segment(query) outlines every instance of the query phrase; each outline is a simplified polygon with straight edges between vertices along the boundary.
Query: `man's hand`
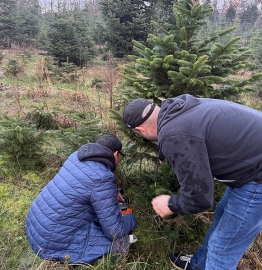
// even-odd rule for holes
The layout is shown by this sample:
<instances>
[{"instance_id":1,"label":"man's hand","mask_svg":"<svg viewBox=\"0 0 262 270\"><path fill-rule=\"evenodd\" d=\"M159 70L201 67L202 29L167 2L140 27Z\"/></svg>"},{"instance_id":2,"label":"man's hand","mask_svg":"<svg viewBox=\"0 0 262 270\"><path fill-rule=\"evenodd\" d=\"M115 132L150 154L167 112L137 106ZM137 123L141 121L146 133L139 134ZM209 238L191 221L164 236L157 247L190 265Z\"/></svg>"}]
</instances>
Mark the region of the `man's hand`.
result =
<instances>
[{"instance_id":1,"label":"man's hand","mask_svg":"<svg viewBox=\"0 0 262 270\"><path fill-rule=\"evenodd\" d=\"M120 192L119 192L117 196L118 203L119 202L124 202L125 201L123 197Z\"/></svg>"},{"instance_id":2,"label":"man's hand","mask_svg":"<svg viewBox=\"0 0 262 270\"><path fill-rule=\"evenodd\" d=\"M171 215L174 213L169 209L168 204L168 202L171 196L169 195L162 195L155 197L151 202L152 205L154 210L156 213L157 214L163 218L167 216Z\"/></svg>"}]
</instances>

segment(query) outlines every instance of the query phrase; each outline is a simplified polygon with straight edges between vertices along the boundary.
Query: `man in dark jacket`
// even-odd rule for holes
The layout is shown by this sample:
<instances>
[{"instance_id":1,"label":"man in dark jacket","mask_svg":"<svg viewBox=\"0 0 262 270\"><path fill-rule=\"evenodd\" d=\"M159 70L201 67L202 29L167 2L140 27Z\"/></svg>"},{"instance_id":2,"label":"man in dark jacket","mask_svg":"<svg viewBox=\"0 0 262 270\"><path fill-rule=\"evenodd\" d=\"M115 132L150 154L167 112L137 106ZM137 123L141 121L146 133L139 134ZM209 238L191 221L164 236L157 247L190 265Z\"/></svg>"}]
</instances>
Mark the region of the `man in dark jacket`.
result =
<instances>
[{"instance_id":1,"label":"man in dark jacket","mask_svg":"<svg viewBox=\"0 0 262 270\"><path fill-rule=\"evenodd\" d=\"M118 190L116 186L116 177L113 172L118 164L122 154L122 145L118 138L110 134L105 134L98 139L95 143L89 143L80 147L80 149L70 155L54 178L46 185L34 201L29 210L26 222L26 232L28 240L34 252L42 258L60 261L64 261L66 255L70 255L70 263L91 263L97 259L110 252L117 253L126 252L129 247L129 238L128 234L137 226L136 220L133 214L127 214L122 216L119 206L118 199Z\"/></svg>"},{"instance_id":2,"label":"man in dark jacket","mask_svg":"<svg viewBox=\"0 0 262 270\"><path fill-rule=\"evenodd\" d=\"M150 140L158 142L159 150L174 170L180 185L180 193L175 195L162 195L155 197L152 201L152 205L156 213L162 217L166 217L174 212L179 212L189 214L199 213L206 210L212 206L214 198L214 180L221 182L227 186L224 196L217 205L212 223L205 237L203 244L194 255L184 255L177 253L171 254L170 260L177 269L235 270L240 259L262 228L262 113L242 105L227 101L204 98L196 98L188 94L170 98L162 102L161 108L144 99L137 99L130 102L124 110L123 119L127 126L140 135Z\"/></svg>"}]
</instances>

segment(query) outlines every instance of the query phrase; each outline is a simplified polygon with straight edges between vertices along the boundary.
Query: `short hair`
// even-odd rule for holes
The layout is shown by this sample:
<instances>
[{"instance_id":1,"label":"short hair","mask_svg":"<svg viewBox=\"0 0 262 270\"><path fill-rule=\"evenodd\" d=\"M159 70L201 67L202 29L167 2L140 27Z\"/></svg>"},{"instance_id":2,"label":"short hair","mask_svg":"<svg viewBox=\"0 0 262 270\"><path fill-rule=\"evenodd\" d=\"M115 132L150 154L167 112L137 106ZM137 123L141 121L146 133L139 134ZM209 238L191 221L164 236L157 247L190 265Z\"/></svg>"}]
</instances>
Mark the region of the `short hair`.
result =
<instances>
[{"instance_id":1,"label":"short hair","mask_svg":"<svg viewBox=\"0 0 262 270\"><path fill-rule=\"evenodd\" d=\"M114 152L123 150L122 149L122 144L118 138L112 134L105 134L98 138L99 139L95 142L106 147L112 151Z\"/></svg>"}]
</instances>

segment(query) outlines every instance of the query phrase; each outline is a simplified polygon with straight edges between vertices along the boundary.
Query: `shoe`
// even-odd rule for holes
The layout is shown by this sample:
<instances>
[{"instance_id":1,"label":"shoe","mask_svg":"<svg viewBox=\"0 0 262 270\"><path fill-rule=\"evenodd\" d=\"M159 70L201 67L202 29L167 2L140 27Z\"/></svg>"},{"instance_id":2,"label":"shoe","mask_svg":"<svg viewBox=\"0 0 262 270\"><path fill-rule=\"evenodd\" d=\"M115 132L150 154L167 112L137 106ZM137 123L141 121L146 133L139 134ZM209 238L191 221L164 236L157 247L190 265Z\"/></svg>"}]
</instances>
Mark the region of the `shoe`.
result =
<instances>
[{"instance_id":1,"label":"shoe","mask_svg":"<svg viewBox=\"0 0 262 270\"><path fill-rule=\"evenodd\" d=\"M193 256L194 255L184 255L180 253L174 253L170 255L170 260L172 264L175 268L175 269L186 270L192 270L191 266L190 265L190 261Z\"/></svg>"},{"instance_id":2,"label":"shoe","mask_svg":"<svg viewBox=\"0 0 262 270\"><path fill-rule=\"evenodd\" d=\"M134 243L138 240L136 236L133 234L129 234L129 242L130 244Z\"/></svg>"}]
</instances>

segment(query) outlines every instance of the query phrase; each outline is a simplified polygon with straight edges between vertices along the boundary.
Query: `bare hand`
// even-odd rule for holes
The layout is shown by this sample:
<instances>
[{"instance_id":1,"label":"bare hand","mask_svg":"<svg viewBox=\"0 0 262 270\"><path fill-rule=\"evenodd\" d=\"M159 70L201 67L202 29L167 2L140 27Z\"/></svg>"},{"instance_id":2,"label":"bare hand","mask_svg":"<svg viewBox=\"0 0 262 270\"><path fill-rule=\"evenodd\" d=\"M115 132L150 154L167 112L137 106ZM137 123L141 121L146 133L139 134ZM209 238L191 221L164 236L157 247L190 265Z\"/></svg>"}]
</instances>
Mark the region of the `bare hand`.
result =
<instances>
[{"instance_id":1,"label":"bare hand","mask_svg":"<svg viewBox=\"0 0 262 270\"><path fill-rule=\"evenodd\" d=\"M151 201L151 205L152 204L154 210L159 216L163 217L163 218L172 214L174 213L169 209L168 204L168 202L171 196L169 195L161 195L156 197Z\"/></svg>"},{"instance_id":2,"label":"bare hand","mask_svg":"<svg viewBox=\"0 0 262 270\"><path fill-rule=\"evenodd\" d=\"M117 196L118 203L119 202L124 202L125 201L121 193L119 192Z\"/></svg>"}]
</instances>

